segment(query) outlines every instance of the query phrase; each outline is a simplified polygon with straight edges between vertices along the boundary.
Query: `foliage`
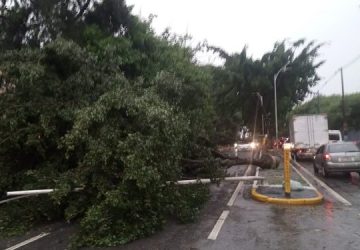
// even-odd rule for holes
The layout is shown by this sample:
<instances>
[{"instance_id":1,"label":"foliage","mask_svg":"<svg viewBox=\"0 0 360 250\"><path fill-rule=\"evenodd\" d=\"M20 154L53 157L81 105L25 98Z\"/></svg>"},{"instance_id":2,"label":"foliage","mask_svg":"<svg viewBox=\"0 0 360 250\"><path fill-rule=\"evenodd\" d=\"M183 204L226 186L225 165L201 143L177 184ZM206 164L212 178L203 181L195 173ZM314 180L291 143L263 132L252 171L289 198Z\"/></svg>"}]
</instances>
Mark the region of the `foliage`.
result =
<instances>
[{"instance_id":1,"label":"foliage","mask_svg":"<svg viewBox=\"0 0 360 250\"><path fill-rule=\"evenodd\" d=\"M154 35L149 22L143 22L132 16L119 22L120 31L99 17L114 11L108 6L112 1L90 4L91 8L83 12L83 16L75 21L76 35L65 28L73 28L61 16L68 11L71 1L65 1L62 10L53 9L54 20L51 26L43 14L50 15L44 6L28 6L22 2L5 11L6 22L17 16L13 13L32 10L45 27L54 27L54 32L43 37L27 26L18 44L7 43L15 35L9 30L4 30L1 36L1 47L4 52L0 56L1 110L0 131L0 191L28 189L57 188L48 201L40 204L41 209L36 209L31 198L8 206L0 215L2 223L1 234L11 234L48 220L63 218L69 221L80 220L80 229L77 245L110 245L121 244L152 233L161 227L168 216L174 216L181 221L193 221L207 198L207 187L194 187L191 194L188 189L166 185L166 181L175 181L184 175L181 159L197 157L207 159L205 168L215 173L210 147L201 142L210 136L213 111L209 86L210 77L209 72L194 63L194 50L185 46L181 37L166 35L159 37ZM72 193L73 187L83 187L81 192ZM55 6L59 1L50 1L48 6ZM56 38L53 34L60 35L64 38ZM126 8L120 11L128 13Z\"/></svg>"},{"instance_id":2,"label":"foliage","mask_svg":"<svg viewBox=\"0 0 360 250\"><path fill-rule=\"evenodd\" d=\"M38 197L31 197L24 200L17 200L10 203L4 204L1 205L0 214L0 238L8 237L26 233L29 228L40 221L42 225L55 218L60 219L63 215L63 207L59 206L52 205L53 203L49 196L40 196Z\"/></svg>"},{"instance_id":3,"label":"foliage","mask_svg":"<svg viewBox=\"0 0 360 250\"><path fill-rule=\"evenodd\" d=\"M164 184L168 180L175 180L181 174L178 162L187 125L184 119L175 115L167 105L163 103L149 91L144 95L138 94L128 86L115 89L102 96L94 105L83 110L79 111L73 129L64 137L63 142L69 158L75 154L79 164L75 172L70 175L71 180L76 180L78 185L86 187L84 192L92 196L93 202L89 204L81 223L82 235L81 239L84 244L108 245L123 243L149 234L162 225L164 219L162 205L167 197L163 195ZM61 196L56 199L65 199Z\"/></svg>"},{"instance_id":4,"label":"foliage","mask_svg":"<svg viewBox=\"0 0 360 250\"><path fill-rule=\"evenodd\" d=\"M258 114L262 113L269 118L274 117L273 113L274 101L274 87L273 82L274 76L279 70L283 66L288 63L288 70L279 74L277 80L277 98L279 129L284 130L283 123L285 125L287 114L291 111L292 107L303 100L312 87L316 84L319 78L315 70L324 62L316 62L318 51L321 46L313 42L305 43L305 40L300 40L293 43L288 47L285 41L275 44L273 51L266 53L260 60L255 60L247 56L247 51L245 47L240 54L226 55L223 57L226 59L224 68L213 68L214 82L213 90L215 94L217 111L221 121L226 120L228 124L227 131L235 137L236 131L241 126L246 125L252 128L255 124L255 117L258 100L256 93L258 93L263 97L264 109L262 110L258 106ZM257 131L260 131L260 123L258 117ZM274 130L274 122L273 122L269 129ZM225 126L220 122L220 126Z\"/></svg>"},{"instance_id":5,"label":"foliage","mask_svg":"<svg viewBox=\"0 0 360 250\"><path fill-rule=\"evenodd\" d=\"M209 191L207 186L201 184L192 185L183 187L175 186L170 186L168 190L172 195L167 196L170 198L167 204L166 208L169 213L174 215L177 220L183 223L193 222L197 219L200 212L200 210L205 203L209 197Z\"/></svg>"},{"instance_id":6,"label":"foliage","mask_svg":"<svg viewBox=\"0 0 360 250\"><path fill-rule=\"evenodd\" d=\"M309 101L303 104L297 106L292 113L295 114L311 114L324 113L328 115L329 129L342 129L343 118L342 109L342 97L339 95L333 95L331 96L323 96L315 97ZM345 95L345 114L347 118L348 130L360 130L360 94L358 93L351 94Z\"/></svg>"},{"instance_id":7,"label":"foliage","mask_svg":"<svg viewBox=\"0 0 360 250\"><path fill-rule=\"evenodd\" d=\"M64 38L80 42L82 41L82 33L89 25L95 25L108 35L127 35L128 30L132 24L132 17L130 14L130 10L125 4L125 0L106 0L102 1L96 0L40 0L36 1L20 0L2 0L0 3L0 25L2 28L0 31L0 49L18 49L24 46L39 47L54 40L61 35Z\"/></svg>"},{"instance_id":8,"label":"foliage","mask_svg":"<svg viewBox=\"0 0 360 250\"><path fill-rule=\"evenodd\" d=\"M0 190L7 188L19 188L19 183L25 188L41 188L54 185L54 176L73 165L72 159L64 159L62 150L58 149L59 140L72 127L75 110L88 105L96 100L100 94L111 87L110 76L115 79L121 76L112 65L99 65L94 56L72 43L63 40L59 40L42 50L31 50L25 49L18 51L10 51L0 55L1 59L2 87L6 92L1 95L0 104L1 115L0 125L1 129L0 134L1 141L0 150L0 158L2 173L0 180ZM44 178L44 171L46 171L48 178ZM39 176L36 175L39 169Z\"/></svg>"}]
</instances>

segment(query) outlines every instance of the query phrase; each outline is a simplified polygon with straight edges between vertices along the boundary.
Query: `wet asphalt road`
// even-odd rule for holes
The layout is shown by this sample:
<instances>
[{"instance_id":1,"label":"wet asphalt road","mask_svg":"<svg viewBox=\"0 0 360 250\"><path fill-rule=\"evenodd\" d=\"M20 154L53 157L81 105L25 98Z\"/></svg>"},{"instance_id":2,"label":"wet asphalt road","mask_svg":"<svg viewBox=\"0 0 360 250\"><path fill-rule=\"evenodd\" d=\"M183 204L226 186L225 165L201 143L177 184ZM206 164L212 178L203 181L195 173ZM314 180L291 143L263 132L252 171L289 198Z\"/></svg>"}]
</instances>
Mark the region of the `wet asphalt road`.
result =
<instances>
[{"instance_id":1,"label":"wet asphalt road","mask_svg":"<svg viewBox=\"0 0 360 250\"><path fill-rule=\"evenodd\" d=\"M350 206L346 206L333 197L330 192L316 184L311 176L305 175L324 195L325 200L323 204L315 206L289 206L266 204L252 200L249 193L250 185L244 184L232 207L227 205L238 183L222 183L218 186L214 185L211 188L212 196L206 207L202 211L199 219L196 223L181 225L171 221L165 226L163 231L157 233L151 237L133 242L124 246L111 248L96 248L100 249L189 249L229 249L258 250L273 249L296 250L321 249L342 250L360 249L360 194L359 177L356 173L351 176L335 175L327 179L319 178L339 194L353 204ZM19 249L66 249L70 238L76 229L70 225L64 226L58 225L42 229L52 232L47 236ZM230 211L224 222L215 241L207 238L223 211ZM11 242L7 241L0 241L0 250L38 234L41 230L37 231ZM243 175L249 166L237 166L232 168L232 174ZM313 173L311 162L301 162L300 164ZM253 175L253 168L249 174Z\"/></svg>"}]
</instances>

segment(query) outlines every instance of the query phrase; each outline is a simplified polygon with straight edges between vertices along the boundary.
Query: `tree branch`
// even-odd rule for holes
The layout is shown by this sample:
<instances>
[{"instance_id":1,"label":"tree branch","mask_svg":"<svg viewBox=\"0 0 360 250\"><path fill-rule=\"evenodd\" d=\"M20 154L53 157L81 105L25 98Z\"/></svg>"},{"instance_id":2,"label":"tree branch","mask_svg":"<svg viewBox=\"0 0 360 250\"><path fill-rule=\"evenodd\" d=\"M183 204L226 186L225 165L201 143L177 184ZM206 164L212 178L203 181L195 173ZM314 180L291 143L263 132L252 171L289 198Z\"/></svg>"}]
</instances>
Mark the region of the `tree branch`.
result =
<instances>
[{"instance_id":1,"label":"tree branch","mask_svg":"<svg viewBox=\"0 0 360 250\"><path fill-rule=\"evenodd\" d=\"M91 1L92 0L87 0L85 4L81 7L79 12L75 17L75 21L79 19L84 13L85 11L88 7ZM78 2L79 4L79 1Z\"/></svg>"}]
</instances>

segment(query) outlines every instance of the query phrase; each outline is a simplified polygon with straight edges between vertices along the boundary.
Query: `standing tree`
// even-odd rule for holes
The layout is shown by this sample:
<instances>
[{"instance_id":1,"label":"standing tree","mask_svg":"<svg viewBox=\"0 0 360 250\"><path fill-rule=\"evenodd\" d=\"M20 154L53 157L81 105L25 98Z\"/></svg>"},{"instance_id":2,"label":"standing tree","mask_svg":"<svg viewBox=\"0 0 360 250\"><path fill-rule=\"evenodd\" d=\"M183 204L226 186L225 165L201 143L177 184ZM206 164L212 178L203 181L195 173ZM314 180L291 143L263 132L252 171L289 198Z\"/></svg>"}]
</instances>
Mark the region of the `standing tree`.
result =
<instances>
[{"instance_id":1,"label":"standing tree","mask_svg":"<svg viewBox=\"0 0 360 250\"><path fill-rule=\"evenodd\" d=\"M281 124L280 130L284 131L285 127L283 126L286 122L288 112L298 103L302 101L309 92L311 87L315 86L319 79L316 70L323 62L316 62L321 44L316 44L313 42L305 43L305 40L300 40L287 47L285 41L275 44L273 51L265 54L261 59L257 60L247 57L246 48L239 54L229 55L224 56L226 60L223 69L216 68L213 70L214 78L214 89L216 97L216 101L217 111L220 117L234 121L234 115L241 112L242 122L250 127L254 125L255 109L250 107L255 107L257 100L255 93L258 92L263 96L264 108L264 114L274 114L274 74L284 65L288 63L289 70L279 75L277 82L278 112L279 124Z\"/></svg>"},{"instance_id":2,"label":"standing tree","mask_svg":"<svg viewBox=\"0 0 360 250\"><path fill-rule=\"evenodd\" d=\"M90 25L95 25L108 35L113 35L122 36L127 35L132 23L131 9L126 6L124 0L106 0L102 1L96 0L40 0L36 1L20 0L2 0L0 3L0 33L0 49L18 49L24 46L39 47L54 40L59 36L79 42L82 42L82 34L85 28Z\"/></svg>"}]
</instances>

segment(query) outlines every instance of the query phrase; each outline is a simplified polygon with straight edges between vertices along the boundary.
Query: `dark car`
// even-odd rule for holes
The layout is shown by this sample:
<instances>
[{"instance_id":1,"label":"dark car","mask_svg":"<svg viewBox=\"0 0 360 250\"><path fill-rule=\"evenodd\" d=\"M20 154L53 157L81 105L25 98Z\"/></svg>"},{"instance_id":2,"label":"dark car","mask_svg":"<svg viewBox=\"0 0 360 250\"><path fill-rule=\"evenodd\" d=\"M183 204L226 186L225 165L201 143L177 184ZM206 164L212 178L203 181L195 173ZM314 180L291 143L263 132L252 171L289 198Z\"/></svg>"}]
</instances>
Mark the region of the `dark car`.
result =
<instances>
[{"instance_id":1,"label":"dark car","mask_svg":"<svg viewBox=\"0 0 360 250\"><path fill-rule=\"evenodd\" d=\"M324 177L328 177L329 173L341 172L345 173L352 172L360 172L360 145L350 142L338 142L334 143L329 143L321 146L317 151L314 157L313 165L314 169L314 173L321 173Z\"/></svg>"}]
</instances>

